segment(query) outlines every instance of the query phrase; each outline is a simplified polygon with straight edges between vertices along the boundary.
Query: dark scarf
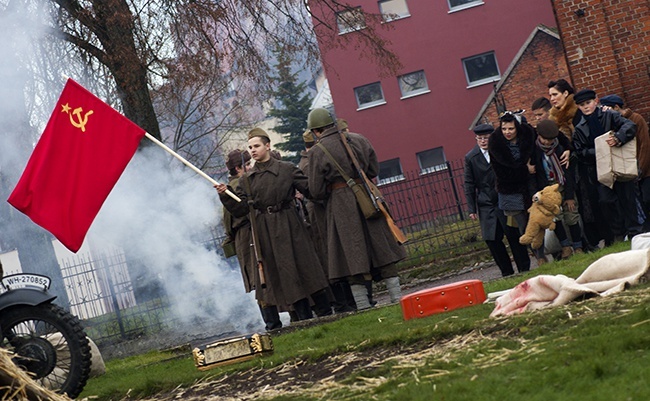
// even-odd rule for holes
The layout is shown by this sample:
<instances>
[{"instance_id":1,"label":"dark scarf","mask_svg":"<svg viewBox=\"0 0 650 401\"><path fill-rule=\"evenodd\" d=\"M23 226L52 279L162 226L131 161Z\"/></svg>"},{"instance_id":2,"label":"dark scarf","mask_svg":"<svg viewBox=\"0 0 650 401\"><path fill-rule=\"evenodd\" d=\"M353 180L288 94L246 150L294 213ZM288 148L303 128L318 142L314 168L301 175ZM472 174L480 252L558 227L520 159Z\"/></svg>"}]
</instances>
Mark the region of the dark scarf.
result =
<instances>
[{"instance_id":1,"label":"dark scarf","mask_svg":"<svg viewBox=\"0 0 650 401\"><path fill-rule=\"evenodd\" d=\"M547 176L549 180L564 185L566 181L562 167L558 158L556 154L556 149L559 143L559 141L556 137L551 145L546 145L542 144L538 137L536 141L537 146L542 150L546 158L543 158L543 163Z\"/></svg>"}]
</instances>

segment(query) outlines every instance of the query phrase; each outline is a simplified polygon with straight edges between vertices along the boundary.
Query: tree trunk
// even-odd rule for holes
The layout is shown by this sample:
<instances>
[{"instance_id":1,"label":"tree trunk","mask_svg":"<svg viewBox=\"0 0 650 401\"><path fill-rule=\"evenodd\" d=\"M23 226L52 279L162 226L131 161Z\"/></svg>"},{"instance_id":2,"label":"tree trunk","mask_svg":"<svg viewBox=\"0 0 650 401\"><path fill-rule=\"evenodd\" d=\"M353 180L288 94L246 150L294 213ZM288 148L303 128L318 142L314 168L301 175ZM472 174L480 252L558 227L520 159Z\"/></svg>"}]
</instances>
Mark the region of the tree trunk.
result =
<instances>
[{"instance_id":1,"label":"tree trunk","mask_svg":"<svg viewBox=\"0 0 650 401\"><path fill-rule=\"evenodd\" d=\"M91 27L103 46L106 58L105 64L113 75L122 103L125 116L156 138L161 139L160 130L149 92L147 76L147 68L137 51L134 36L134 17L125 0L104 0L93 2L93 8L96 16L95 20L96 25Z\"/></svg>"}]
</instances>

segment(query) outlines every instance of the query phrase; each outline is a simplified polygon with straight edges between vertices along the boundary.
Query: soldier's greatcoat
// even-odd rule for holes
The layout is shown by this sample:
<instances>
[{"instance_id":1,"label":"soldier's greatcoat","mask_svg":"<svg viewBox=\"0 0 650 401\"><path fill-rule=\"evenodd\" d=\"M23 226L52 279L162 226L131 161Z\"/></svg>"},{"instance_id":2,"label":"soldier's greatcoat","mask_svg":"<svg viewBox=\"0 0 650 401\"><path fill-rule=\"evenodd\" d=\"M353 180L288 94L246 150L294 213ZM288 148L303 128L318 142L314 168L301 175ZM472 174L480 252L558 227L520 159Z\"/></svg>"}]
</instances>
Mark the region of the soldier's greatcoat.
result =
<instances>
[{"instance_id":1,"label":"soldier's greatcoat","mask_svg":"<svg viewBox=\"0 0 650 401\"><path fill-rule=\"evenodd\" d=\"M239 217L233 217L224 207L224 223L226 226L226 232L232 237L234 237L235 247L237 254L237 258L240 266L244 285L246 292L250 292L255 289L255 280L256 270L255 263L252 258L250 224L247 216ZM239 187L239 177L231 177L229 181L229 186L235 190Z\"/></svg>"},{"instance_id":2,"label":"soldier's greatcoat","mask_svg":"<svg viewBox=\"0 0 650 401\"><path fill-rule=\"evenodd\" d=\"M357 205L354 193L349 187L331 188L333 183L344 183L344 179L329 158L319 146L315 146L308 152L309 162L309 185L311 196L316 199L326 199L328 266L330 280L361 274L368 274L371 267L380 268L405 258L406 254L402 246L396 242L384 218L378 218L370 220L365 219ZM349 133L347 138L365 174L371 179L377 176L379 169L379 164L374 150L368 140L359 134ZM318 140L332 155L337 162L352 179L358 177L336 127L326 130Z\"/></svg>"},{"instance_id":3,"label":"soldier's greatcoat","mask_svg":"<svg viewBox=\"0 0 650 401\"><path fill-rule=\"evenodd\" d=\"M234 191L243 201L237 202L225 194L220 194L220 198L225 207L236 217L243 217L249 213L248 200L251 199L256 212L256 234L259 240L264 266L264 272L267 285L266 290L256 284L256 299L270 305L290 305L329 286L304 223L300 219L295 207L294 198L296 189L308 197L307 177L296 167L290 163L272 158L266 163L256 162L253 168L240 179L238 188ZM256 282L259 284L259 275L256 274Z\"/></svg>"},{"instance_id":4,"label":"soldier's greatcoat","mask_svg":"<svg viewBox=\"0 0 650 401\"><path fill-rule=\"evenodd\" d=\"M310 227L310 231L318 255L325 273L328 278L327 249L326 216L325 202L321 200L316 200L306 199L306 206ZM308 173L308 152L303 150L298 166L304 173Z\"/></svg>"}]
</instances>

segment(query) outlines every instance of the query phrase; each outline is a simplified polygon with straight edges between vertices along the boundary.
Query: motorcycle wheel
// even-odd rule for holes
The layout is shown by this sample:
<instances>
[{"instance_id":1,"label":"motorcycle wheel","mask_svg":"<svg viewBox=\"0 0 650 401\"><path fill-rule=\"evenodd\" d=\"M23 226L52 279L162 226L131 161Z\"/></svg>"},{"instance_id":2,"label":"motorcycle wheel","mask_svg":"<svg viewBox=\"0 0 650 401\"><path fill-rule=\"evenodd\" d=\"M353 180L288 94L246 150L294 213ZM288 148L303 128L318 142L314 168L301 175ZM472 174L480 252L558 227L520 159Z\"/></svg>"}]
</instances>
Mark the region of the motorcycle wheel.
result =
<instances>
[{"instance_id":1,"label":"motorcycle wheel","mask_svg":"<svg viewBox=\"0 0 650 401\"><path fill-rule=\"evenodd\" d=\"M40 385L62 394L66 393L70 398L76 398L81 392L89 376L91 361L91 352L88 340L80 322L75 316L54 304L47 303L35 306L15 306L2 311L0 318L0 328L2 332L2 339L0 345L14 354L13 359L14 363L29 372L34 380Z\"/></svg>"}]
</instances>

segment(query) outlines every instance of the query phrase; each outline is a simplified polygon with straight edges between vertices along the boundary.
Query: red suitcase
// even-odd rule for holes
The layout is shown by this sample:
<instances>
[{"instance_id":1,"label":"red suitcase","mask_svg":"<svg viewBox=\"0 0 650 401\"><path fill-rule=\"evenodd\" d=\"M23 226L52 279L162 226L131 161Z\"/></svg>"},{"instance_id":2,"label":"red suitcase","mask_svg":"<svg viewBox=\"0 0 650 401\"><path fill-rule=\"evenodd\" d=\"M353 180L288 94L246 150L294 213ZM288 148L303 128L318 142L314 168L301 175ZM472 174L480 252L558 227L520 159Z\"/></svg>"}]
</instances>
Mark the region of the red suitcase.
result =
<instances>
[{"instance_id":1,"label":"red suitcase","mask_svg":"<svg viewBox=\"0 0 650 401\"><path fill-rule=\"evenodd\" d=\"M404 319L406 320L423 317L456 309L483 303L486 299L486 295L483 287L483 283L479 280L467 280L419 291L402 297L400 301Z\"/></svg>"}]
</instances>

